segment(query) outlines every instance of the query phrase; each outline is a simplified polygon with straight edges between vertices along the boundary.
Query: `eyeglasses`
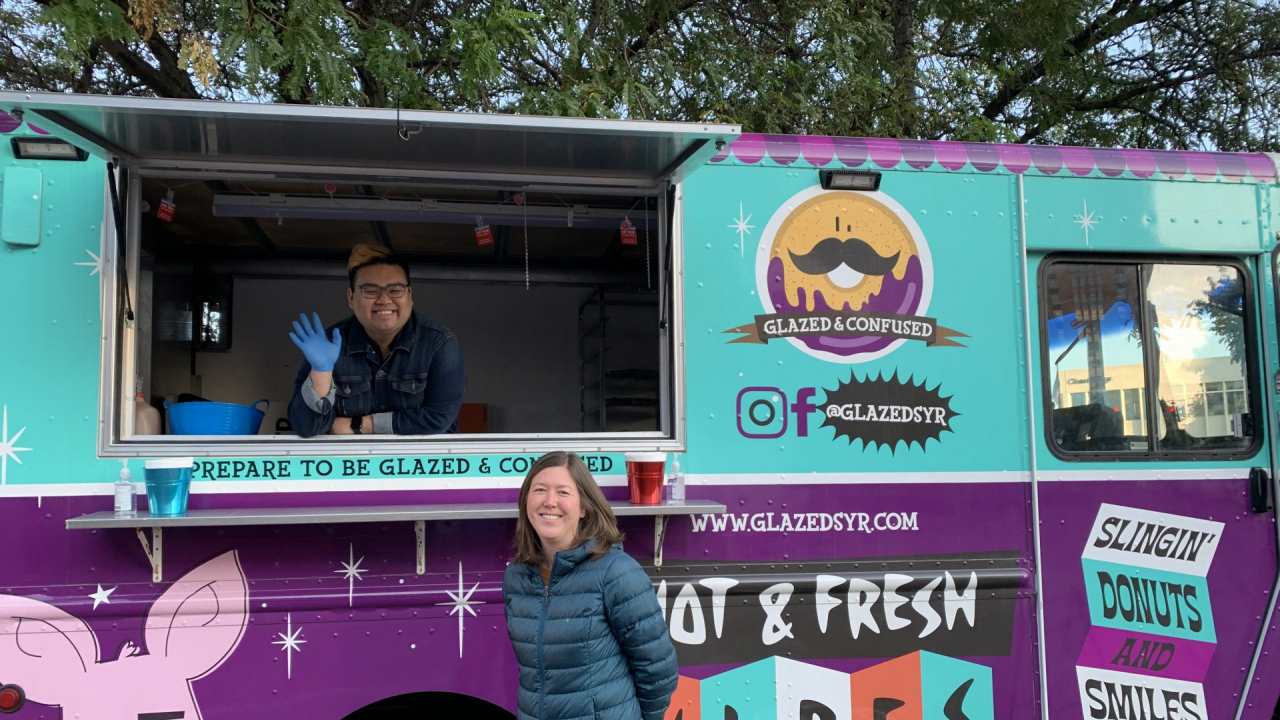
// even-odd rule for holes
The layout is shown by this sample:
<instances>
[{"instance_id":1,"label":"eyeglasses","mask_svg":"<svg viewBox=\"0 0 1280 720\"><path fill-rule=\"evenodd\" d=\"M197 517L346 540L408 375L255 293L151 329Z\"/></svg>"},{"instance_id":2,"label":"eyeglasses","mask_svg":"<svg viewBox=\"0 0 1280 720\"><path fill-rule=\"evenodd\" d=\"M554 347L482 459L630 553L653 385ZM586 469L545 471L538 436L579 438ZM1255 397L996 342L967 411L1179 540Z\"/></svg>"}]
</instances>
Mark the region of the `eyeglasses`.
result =
<instances>
[{"instance_id":1,"label":"eyeglasses","mask_svg":"<svg viewBox=\"0 0 1280 720\"><path fill-rule=\"evenodd\" d=\"M356 287L366 299L377 299L384 290L388 298L397 299L404 296L408 287L405 283L395 283L384 286L373 284L363 284Z\"/></svg>"}]
</instances>

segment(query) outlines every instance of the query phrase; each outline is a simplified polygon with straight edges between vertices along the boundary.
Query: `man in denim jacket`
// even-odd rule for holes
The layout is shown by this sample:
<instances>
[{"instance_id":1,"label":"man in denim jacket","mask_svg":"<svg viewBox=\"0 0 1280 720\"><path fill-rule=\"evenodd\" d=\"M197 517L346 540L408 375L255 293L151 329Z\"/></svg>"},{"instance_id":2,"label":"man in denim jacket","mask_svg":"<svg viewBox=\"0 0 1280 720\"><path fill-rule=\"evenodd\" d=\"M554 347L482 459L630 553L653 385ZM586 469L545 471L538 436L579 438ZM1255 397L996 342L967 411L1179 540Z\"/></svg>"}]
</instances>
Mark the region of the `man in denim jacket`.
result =
<instances>
[{"instance_id":1,"label":"man in denim jacket","mask_svg":"<svg viewBox=\"0 0 1280 720\"><path fill-rule=\"evenodd\" d=\"M466 373L457 339L443 324L414 311L407 264L384 248L359 244L352 252L348 265L349 275L348 304L354 315L324 330L316 313L311 322L303 313L290 336L307 359L298 374L287 415L293 428L302 438L322 434L434 434L457 431L457 417L466 384Z\"/></svg>"}]
</instances>

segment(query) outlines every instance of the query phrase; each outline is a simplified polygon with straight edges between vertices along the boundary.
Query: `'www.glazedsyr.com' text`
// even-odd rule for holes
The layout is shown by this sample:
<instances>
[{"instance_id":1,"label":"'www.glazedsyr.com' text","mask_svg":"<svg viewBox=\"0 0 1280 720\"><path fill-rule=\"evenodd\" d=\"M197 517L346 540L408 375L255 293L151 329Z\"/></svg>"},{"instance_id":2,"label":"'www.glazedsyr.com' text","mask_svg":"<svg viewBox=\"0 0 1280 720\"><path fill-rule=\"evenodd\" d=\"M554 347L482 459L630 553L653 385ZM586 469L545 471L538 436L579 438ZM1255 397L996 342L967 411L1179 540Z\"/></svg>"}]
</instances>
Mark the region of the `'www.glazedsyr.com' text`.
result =
<instances>
[{"instance_id":1,"label":"'www.glazedsyr.com' text","mask_svg":"<svg viewBox=\"0 0 1280 720\"><path fill-rule=\"evenodd\" d=\"M792 513L760 512L756 513L732 513L717 515L706 514L690 516L694 532L857 532L869 533L888 531L918 531L917 512L883 512L879 513L843 512L828 513L824 512Z\"/></svg>"}]
</instances>

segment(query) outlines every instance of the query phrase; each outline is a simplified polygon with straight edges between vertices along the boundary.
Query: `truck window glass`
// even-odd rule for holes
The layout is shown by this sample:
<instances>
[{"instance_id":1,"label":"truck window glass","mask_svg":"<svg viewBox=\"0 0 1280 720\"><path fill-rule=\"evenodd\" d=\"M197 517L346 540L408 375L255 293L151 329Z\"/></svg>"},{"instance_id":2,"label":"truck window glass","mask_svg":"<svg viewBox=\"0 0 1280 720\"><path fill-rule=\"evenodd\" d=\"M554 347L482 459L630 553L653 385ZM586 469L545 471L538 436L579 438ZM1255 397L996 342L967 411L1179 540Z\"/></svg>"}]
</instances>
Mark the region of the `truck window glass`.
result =
<instances>
[{"instance_id":1,"label":"truck window glass","mask_svg":"<svg viewBox=\"0 0 1280 720\"><path fill-rule=\"evenodd\" d=\"M1055 263L1048 276L1048 342L1052 389L1052 435L1059 448L1068 451L1125 451L1144 447L1148 439L1145 418L1140 409L1144 374L1143 352L1134 319L1134 308L1139 305L1136 267L1131 266Z\"/></svg>"},{"instance_id":2,"label":"truck window glass","mask_svg":"<svg viewBox=\"0 0 1280 720\"><path fill-rule=\"evenodd\" d=\"M1246 302L1243 273L1234 266L1194 263L1116 263L1051 261L1042 277L1049 437L1054 449L1062 453L1089 455L1118 453L1130 457L1185 451L1211 452L1244 450L1255 441L1250 409Z\"/></svg>"},{"instance_id":3,"label":"truck window glass","mask_svg":"<svg viewBox=\"0 0 1280 720\"><path fill-rule=\"evenodd\" d=\"M1146 278L1149 319L1154 332L1160 405L1174 411L1166 415L1170 421L1161 427L1161 446L1167 448L1236 448L1249 446L1252 432L1248 422L1245 305L1242 277L1237 269L1224 266L1186 265L1151 265Z\"/></svg>"}]
</instances>

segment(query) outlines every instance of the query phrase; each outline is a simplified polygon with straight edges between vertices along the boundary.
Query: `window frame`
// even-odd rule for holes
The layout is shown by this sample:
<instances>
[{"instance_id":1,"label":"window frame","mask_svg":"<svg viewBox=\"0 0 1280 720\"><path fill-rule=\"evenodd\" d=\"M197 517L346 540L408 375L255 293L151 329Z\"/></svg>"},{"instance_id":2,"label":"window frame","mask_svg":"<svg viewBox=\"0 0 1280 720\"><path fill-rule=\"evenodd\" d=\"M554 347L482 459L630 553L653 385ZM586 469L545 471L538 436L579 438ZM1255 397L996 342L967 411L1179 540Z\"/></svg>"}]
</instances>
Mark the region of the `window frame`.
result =
<instances>
[{"instance_id":1,"label":"window frame","mask_svg":"<svg viewBox=\"0 0 1280 720\"><path fill-rule=\"evenodd\" d=\"M686 421L683 289L678 279L683 276L682 185L665 181L654 186L614 185L655 196L659 220L654 264L658 275L659 312L667 321L665 330L659 327L659 430L638 432L550 433L495 433L437 436L408 435L295 437L270 435L228 436L224 441L206 436L166 435L161 439L132 440L134 415L126 411L133 399L132 383L124 380L136 375L139 351L136 323L124 319L124 290L133 309L139 307L142 178L192 175L204 179L263 177L255 173L214 170L124 168L118 181L125 218L125 284L117 270L120 260L109 187L105 193L102 249L104 270L101 284L102 332L100 350L98 452L101 457L176 456L223 457L284 456L306 457L542 453L558 449L578 452L685 451ZM609 186L596 177L583 187L567 181L561 192L593 192ZM512 179L495 173L495 183ZM323 169L307 168L305 172L323 174ZM359 181L359 175L343 179Z\"/></svg>"},{"instance_id":2,"label":"window frame","mask_svg":"<svg viewBox=\"0 0 1280 720\"><path fill-rule=\"evenodd\" d=\"M1262 360L1257 338L1259 315L1264 309L1260 306L1249 264L1234 256L1184 255L1096 254L1072 252L1049 254L1042 259L1037 274L1037 294L1041 383L1042 437L1049 452L1057 459L1068 462L1122 461L1127 462L1244 460L1256 456L1263 447L1263 435L1267 424L1260 400L1260 365ZM1146 322L1142 322L1144 393L1147 401L1144 410L1149 449L1141 450L1094 452L1090 451L1067 451L1059 447L1053 436L1051 372L1049 358L1047 274L1053 266L1062 263L1105 265L1124 265L1137 268L1138 277L1139 319L1147 315L1146 268L1155 265L1204 265L1232 267L1240 273L1245 297L1245 356L1248 362L1245 377L1249 414L1254 418L1254 433L1248 447L1227 449L1151 449L1159 446L1158 432L1154 423L1159 417L1157 367L1148 357L1151 348L1155 347L1152 331Z\"/></svg>"}]
</instances>

